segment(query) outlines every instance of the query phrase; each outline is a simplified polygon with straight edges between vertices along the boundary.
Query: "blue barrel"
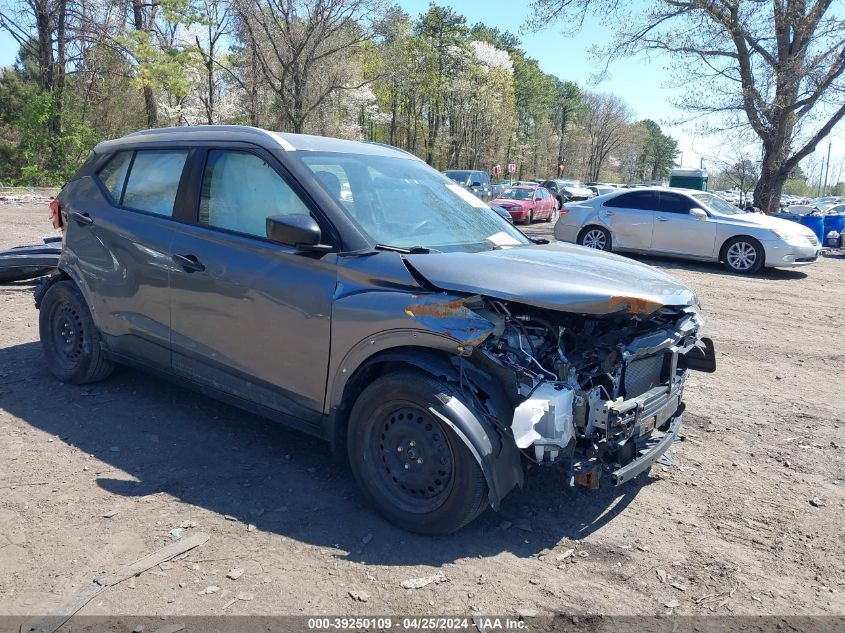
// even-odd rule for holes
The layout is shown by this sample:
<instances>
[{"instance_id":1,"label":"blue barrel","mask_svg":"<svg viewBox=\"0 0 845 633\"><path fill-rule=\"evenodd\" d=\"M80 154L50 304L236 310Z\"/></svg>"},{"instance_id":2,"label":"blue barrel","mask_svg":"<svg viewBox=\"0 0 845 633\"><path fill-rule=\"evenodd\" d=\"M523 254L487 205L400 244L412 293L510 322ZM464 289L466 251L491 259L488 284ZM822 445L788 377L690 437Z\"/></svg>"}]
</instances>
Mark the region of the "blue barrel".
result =
<instances>
[{"instance_id":1,"label":"blue barrel","mask_svg":"<svg viewBox=\"0 0 845 633\"><path fill-rule=\"evenodd\" d=\"M800 217L800 223L809 228L815 233L821 243L823 242L824 238L825 221L823 216L804 215Z\"/></svg>"},{"instance_id":2,"label":"blue barrel","mask_svg":"<svg viewBox=\"0 0 845 633\"><path fill-rule=\"evenodd\" d=\"M824 217L824 226L823 233L824 231L825 241L829 232L834 231L841 235L845 229L845 214L839 214L837 215L828 215ZM839 241L837 238L837 244Z\"/></svg>"}]
</instances>

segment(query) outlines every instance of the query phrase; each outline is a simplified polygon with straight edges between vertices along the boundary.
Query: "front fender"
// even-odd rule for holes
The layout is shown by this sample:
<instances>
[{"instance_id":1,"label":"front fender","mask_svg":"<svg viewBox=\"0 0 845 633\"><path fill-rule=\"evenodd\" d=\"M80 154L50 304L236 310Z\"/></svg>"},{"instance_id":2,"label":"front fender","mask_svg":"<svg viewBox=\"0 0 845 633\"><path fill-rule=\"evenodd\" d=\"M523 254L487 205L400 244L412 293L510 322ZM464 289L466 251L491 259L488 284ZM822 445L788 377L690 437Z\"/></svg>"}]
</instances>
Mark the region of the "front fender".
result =
<instances>
[{"instance_id":1,"label":"front fender","mask_svg":"<svg viewBox=\"0 0 845 633\"><path fill-rule=\"evenodd\" d=\"M384 347L380 351L373 353L357 366L356 372L384 363L393 363L413 366L437 378L459 386L464 380L478 387L488 395L497 419L504 421L512 416L512 409L501 395L502 389L494 377L471 365L467 359L454 355L455 340L417 331L383 333L365 342L365 351L377 346ZM482 470L489 490L489 502L494 510L498 510L501 500L515 487L524 485L524 475L519 451L509 434L501 430L485 416L472 411L458 399L448 394L439 394L440 403L429 408L429 412L453 430L474 456ZM333 427L330 433L338 453L338 443L344 441L345 425L338 423L338 412L343 411L346 415L352 403L343 403L345 387L354 372L341 373L335 383L330 419ZM413 340L419 347L399 347L403 341Z\"/></svg>"}]
</instances>

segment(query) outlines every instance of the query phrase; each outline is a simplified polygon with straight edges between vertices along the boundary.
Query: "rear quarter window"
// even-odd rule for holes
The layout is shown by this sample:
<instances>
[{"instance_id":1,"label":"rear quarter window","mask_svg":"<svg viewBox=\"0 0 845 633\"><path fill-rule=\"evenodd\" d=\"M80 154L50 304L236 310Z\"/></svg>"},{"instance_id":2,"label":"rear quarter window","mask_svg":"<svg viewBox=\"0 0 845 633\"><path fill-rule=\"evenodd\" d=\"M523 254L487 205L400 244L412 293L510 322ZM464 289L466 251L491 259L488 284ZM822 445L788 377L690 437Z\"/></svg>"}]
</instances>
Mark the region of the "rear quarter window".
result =
<instances>
[{"instance_id":1,"label":"rear quarter window","mask_svg":"<svg viewBox=\"0 0 845 633\"><path fill-rule=\"evenodd\" d=\"M120 202L124 184L133 152L129 151L116 153L100 170L97 175L99 179L109 192L116 203Z\"/></svg>"}]
</instances>

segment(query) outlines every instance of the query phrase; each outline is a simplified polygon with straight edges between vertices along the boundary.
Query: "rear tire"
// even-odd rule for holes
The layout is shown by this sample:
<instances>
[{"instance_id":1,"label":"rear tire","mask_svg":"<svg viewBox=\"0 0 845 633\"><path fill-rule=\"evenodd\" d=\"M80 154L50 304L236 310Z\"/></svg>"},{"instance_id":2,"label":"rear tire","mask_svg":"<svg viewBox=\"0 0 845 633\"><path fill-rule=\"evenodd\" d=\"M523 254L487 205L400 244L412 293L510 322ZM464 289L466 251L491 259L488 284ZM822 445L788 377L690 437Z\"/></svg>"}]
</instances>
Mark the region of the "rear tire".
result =
<instances>
[{"instance_id":1,"label":"rear tire","mask_svg":"<svg viewBox=\"0 0 845 633\"><path fill-rule=\"evenodd\" d=\"M612 241L611 234L603 227L593 225L584 228L577 237L577 244L598 250L610 252L612 247Z\"/></svg>"},{"instance_id":2,"label":"rear tire","mask_svg":"<svg viewBox=\"0 0 845 633\"><path fill-rule=\"evenodd\" d=\"M477 517L488 506L488 488L480 466L469 449L455 433L429 412L428 408L442 403L438 396L462 397L441 381L419 371L405 370L384 375L372 382L357 398L350 415L347 441L349 461L356 480L368 502L387 520L402 529L423 534L447 534L456 531Z\"/></svg>"},{"instance_id":3,"label":"rear tire","mask_svg":"<svg viewBox=\"0 0 845 633\"><path fill-rule=\"evenodd\" d=\"M722 258L723 264L728 271L737 274L755 274L764 266L765 253L762 246L755 238L740 236L732 238L725 243L722 249Z\"/></svg>"},{"instance_id":4,"label":"rear tire","mask_svg":"<svg viewBox=\"0 0 845 633\"><path fill-rule=\"evenodd\" d=\"M94 323L93 318L82 294L72 281L66 280L55 283L49 287L41 301L39 317L39 330L41 342L49 371L60 381L73 384L84 384L103 380L113 371L113 365L105 357L102 349L100 333Z\"/></svg>"}]
</instances>

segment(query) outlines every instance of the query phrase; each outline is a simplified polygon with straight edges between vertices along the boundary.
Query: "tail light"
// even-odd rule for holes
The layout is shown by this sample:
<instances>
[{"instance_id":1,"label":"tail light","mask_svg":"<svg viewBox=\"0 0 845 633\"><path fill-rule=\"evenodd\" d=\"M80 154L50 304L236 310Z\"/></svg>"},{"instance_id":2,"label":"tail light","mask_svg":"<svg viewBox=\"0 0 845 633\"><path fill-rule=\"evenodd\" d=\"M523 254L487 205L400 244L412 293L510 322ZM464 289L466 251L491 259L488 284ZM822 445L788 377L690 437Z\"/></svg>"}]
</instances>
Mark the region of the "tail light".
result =
<instances>
[{"instance_id":1,"label":"tail light","mask_svg":"<svg viewBox=\"0 0 845 633\"><path fill-rule=\"evenodd\" d=\"M52 225L54 229L58 229L62 227L61 206L57 198L53 198L49 204L50 212L50 217Z\"/></svg>"},{"instance_id":2,"label":"tail light","mask_svg":"<svg viewBox=\"0 0 845 633\"><path fill-rule=\"evenodd\" d=\"M559 211L559 215L561 216L565 215L569 213L569 209L562 207Z\"/></svg>"}]
</instances>

